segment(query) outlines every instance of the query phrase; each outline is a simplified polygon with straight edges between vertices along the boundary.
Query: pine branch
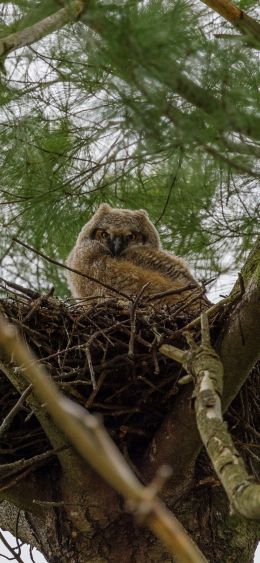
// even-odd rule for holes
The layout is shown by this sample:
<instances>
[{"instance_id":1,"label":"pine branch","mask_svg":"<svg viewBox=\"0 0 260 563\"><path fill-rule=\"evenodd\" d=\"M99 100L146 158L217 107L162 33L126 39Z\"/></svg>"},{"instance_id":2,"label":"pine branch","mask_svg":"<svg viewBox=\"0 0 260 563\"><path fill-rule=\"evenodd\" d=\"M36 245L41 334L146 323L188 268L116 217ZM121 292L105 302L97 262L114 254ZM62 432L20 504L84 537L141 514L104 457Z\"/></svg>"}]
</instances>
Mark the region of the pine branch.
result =
<instances>
[{"instance_id":1,"label":"pine branch","mask_svg":"<svg viewBox=\"0 0 260 563\"><path fill-rule=\"evenodd\" d=\"M238 30L244 35L247 36L247 45L255 48L260 49L260 24L255 20L249 16L242 10L236 6L228 0L201 0L201 1L228 21Z\"/></svg>"},{"instance_id":2,"label":"pine branch","mask_svg":"<svg viewBox=\"0 0 260 563\"><path fill-rule=\"evenodd\" d=\"M189 78L183 75L180 65L175 64L174 75L174 80L168 80L168 86L176 91L177 94L197 108L201 109L208 115L216 118L215 126L219 134L233 131L242 135L256 140L260 140L260 120L253 115L242 113L238 113L230 102L228 109L224 111L222 103L220 100ZM186 128L190 128L192 114L186 114L170 102L163 111L163 114L177 127L182 131ZM194 132L194 138L197 143L205 149L210 145L205 145L205 138L200 132L206 133L207 129L203 120L199 130ZM144 96L152 104L153 100L148 88L139 81L136 85ZM225 143L225 138L218 135L217 141L221 143ZM229 162L230 166L239 167L239 165L230 159ZM242 172L251 173L250 169L245 168L241 165ZM220 159L221 155L217 154L212 155ZM223 116L220 123L220 116Z\"/></svg>"},{"instance_id":3,"label":"pine branch","mask_svg":"<svg viewBox=\"0 0 260 563\"><path fill-rule=\"evenodd\" d=\"M243 113L237 113L236 109L229 105L229 108L224 111L223 108L223 102L220 102L218 98L186 76L182 73L180 65L175 63L173 85L179 95L196 107L201 109L209 115L215 116L219 120L220 116L224 114L227 123L221 123L220 127L224 132L230 126L238 133L249 136L256 140L260 140L260 121L257 117L252 118L252 115Z\"/></svg>"},{"instance_id":4,"label":"pine branch","mask_svg":"<svg viewBox=\"0 0 260 563\"><path fill-rule=\"evenodd\" d=\"M9 53L21 47L30 45L52 32L61 28L67 23L73 21L73 18L80 16L83 12L86 4L83 0L74 0L69 6L58 11L53 14L29 27L8 36L0 40L0 56L5 56ZM218 99L186 76L183 73L180 65L176 62L173 71L175 80L169 79L169 85L173 87L179 95L196 107L202 109L206 113L218 117L223 113L223 108ZM232 127L234 131L253 138L254 139L259 139L260 121L255 115L253 119L250 115L243 114L237 115L235 111L230 109L226 113L226 124L222 124L223 131L227 129L227 125ZM106 40L106 17L100 22L98 18L85 16L82 21ZM256 26L260 28L259 24L255 22ZM222 0L225 5L227 0Z\"/></svg>"}]
</instances>

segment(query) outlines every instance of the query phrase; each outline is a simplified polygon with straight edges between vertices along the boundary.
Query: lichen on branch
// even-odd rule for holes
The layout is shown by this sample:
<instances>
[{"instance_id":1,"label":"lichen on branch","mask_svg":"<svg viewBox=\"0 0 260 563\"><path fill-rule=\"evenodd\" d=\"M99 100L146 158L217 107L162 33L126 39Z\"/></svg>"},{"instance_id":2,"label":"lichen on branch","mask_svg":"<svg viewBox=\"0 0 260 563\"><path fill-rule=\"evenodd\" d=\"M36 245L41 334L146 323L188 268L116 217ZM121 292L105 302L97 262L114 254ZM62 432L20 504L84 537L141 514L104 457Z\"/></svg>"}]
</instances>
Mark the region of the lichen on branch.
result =
<instances>
[{"instance_id":1,"label":"lichen on branch","mask_svg":"<svg viewBox=\"0 0 260 563\"><path fill-rule=\"evenodd\" d=\"M182 351L170 345L161 346L160 351L167 356L172 358L181 363L195 381L195 408L197 424L201 438L215 470L228 496L232 508L242 516L251 519L260 520L260 484L253 481L246 470L245 465L234 444L222 417L221 400L223 389L223 366L219 356L212 347L210 343L208 320L206 312L201 314L201 345L197 345L189 334L187 338L191 349L187 351Z\"/></svg>"}]
</instances>

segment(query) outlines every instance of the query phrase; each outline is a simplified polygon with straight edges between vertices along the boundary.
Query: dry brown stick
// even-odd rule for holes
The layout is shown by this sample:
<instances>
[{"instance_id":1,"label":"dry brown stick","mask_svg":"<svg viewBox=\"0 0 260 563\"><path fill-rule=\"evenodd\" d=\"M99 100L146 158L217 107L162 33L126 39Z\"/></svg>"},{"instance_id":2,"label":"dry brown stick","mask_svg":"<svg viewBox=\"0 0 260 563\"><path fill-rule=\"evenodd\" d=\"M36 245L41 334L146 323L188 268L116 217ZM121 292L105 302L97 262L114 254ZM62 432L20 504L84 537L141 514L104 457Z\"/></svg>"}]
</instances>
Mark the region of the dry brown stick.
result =
<instances>
[{"instance_id":1,"label":"dry brown stick","mask_svg":"<svg viewBox=\"0 0 260 563\"><path fill-rule=\"evenodd\" d=\"M15 416L20 409L23 404L30 393L33 385L29 385L22 394L16 403L4 419L0 427L0 439L8 429L10 426Z\"/></svg>"},{"instance_id":2,"label":"dry brown stick","mask_svg":"<svg viewBox=\"0 0 260 563\"><path fill-rule=\"evenodd\" d=\"M189 338L190 350L184 351L170 345L161 345L160 352L181 363L196 382L195 389L195 408L197 424L200 435L215 470L229 499L232 509L236 510L240 515L250 519L260 520L260 484L253 481L246 469L243 461L235 447L222 417L221 400L223 385L223 368L221 360L215 350L211 346L207 313L203 312L201 316L201 334L202 342L200 347Z\"/></svg>"},{"instance_id":3,"label":"dry brown stick","mask_svg":"<svg viewBox=\"0 0 260 563\"><path fill-rule=\"evenodd\" d=\"M50 287L52 288L47 292L47 294L39 296L34 302L33 305L26 315L22 320L23 320L23 324L24 323L29 320L42 305L46 299L47 299L53 295L54 291L54 287Z\"/></svg>"},{"instance_id":4,"label":"dry brown stick","mask_svg":"<svg viewBox=\"0 0 260 563\"><path fill-rule=\"evenodd\" d=\"M54 450L49 450L40 454L38 454L28 459L23 458L13 462L9 463L2 464L0 467L0 473L1 477L6 476L12 475L20 471L33 465L38 464L44 461L50 457L57 455L61 451L65 449L65 447L61 448Z\"/></svg>"},{"instance_id":5,"label":"dry brown stick","mask_svg":"<svg viewBox=\"0 0 260 563\"><path fill-rule=\"evenodd\" d=\"M201 290L196 294L194 296L194 294L189 298L187 297L183 304L176 308L173 313L172 318L176 317L178 315L182 312L189 306L195 302L200 298L202 297L204 292Z\"/></svg>"},{"instance_id":6,"label":"dry brown stick","mask_svg":"<svg viewBox=\"0 0 260 563\"><path fill-rule=\"evenodd\" d=\"M63 263L49 257L45 254L39 251L15 237L11 240L13 240L28 250L33 252L49 262L62 268L77 274L89 280L98 284L112 292L130 301L132 300L131 297L126 294L103 282L92 276L85 274L78 270L70 267Z\"/></svg>"},{"instance_id":7,"label":"dry brown stick","mask_svg":"<svg viewBox=\"0 0 260 563\"><path fill-rule=\"evenodd\" d=\"M131 329L129 343L129 347L128 354L130 358L134 358L134 343L136 331L136 313L138 304L141 298L144 293L145 289L149 286L149 282L147 282L141 289L140 291L132 303L130 303L130 321Z\"/></svg>"},{"instance_id":8,"label":"dry brown stick","mask_svg":"<svg viewBox=\"0 0 260 563\"><path fill-rule=\"evenodd\" d=\"M46 406L55 423L68 437L75 448L109 484L127 500L131 502L132 506L143 521L166 545L179 563L205 563L205 558L178 521L159 499L157 495L158 490L143 486L128 465L97 417L88 414L86 410L63 396L59 391L55 383L49 376L44 367L35 363L35 357L19 336L16 329L1 318L0 323L0 343L5 351L20 368L28 382L33 384L34 390L40 399Z\"/></svg>"},{"instance_id":9,"label":"dry brown stick","mask_svg":"<svg viewBox=\"0 0 260 563\"><path fill-rule=\"evenodd\" d=\"M96 396L99 391L100 390L107 375L107 372L104 370L98 380L95 389L93 387L93 389L88 398L84 406L87 408L89 408L91 407Z\"/></svg>"},{"instance_id":10,"label":"dry brown stick","mask_svg":"<svg viewBox=\"0 0 260 563\"><path fill-rule=\"evenodd\" d=\"M4 284L13 289L23 294L24 294L32 299L36 299L40 297L40 293L30 289L31 288L25 288L22 286L13 282L9 282L3 278L1 276L0 279Z\"/></svg>"},{"instance_id":11,"label":"dry brown stick","mask_svg":"<svg viewBox=\"0 0 260 563\"><path fill-rule=\"evenodd\" d=\"M228 305L232 303L233 299L230 295L217 303L211 306L210 308L205 311L209 319L211 317L216 313L217 313L223 308ZM201 316L198 316L193 320L189 323L180 329L174 332L175 337L185 331L187 331L201 323Z\"/></svg>"},{"instance_id":12,"label":"dry brown stick","mask_svg":"<svg viewBox=\"0 0 260 563\"><path fill-rule=\"evenodd\" d=\"M25 469L22 473L17 473L19 474L15 475L13 479L8 481L9 482L5 484L0 487L0 493L4 493L2 492L9 490L7 489L11 489L17 485L20 481L24 481L27 476L34 470L33 466L28 467L30 468Z\"/></svg>"},{"instance_id":13,"label":"dry brown stick","mask_svg":"<svg viewBox=\"0 0 260 563\"><path fill-rule=\"evenodd\" d=\"M188 290L195 289L197 286L194 284L189 283L189 284L177 289L170 289L163 292L157 293L145 299L145 302L150 302L152 301L161 299L167 296L183 293L183 292Z\"/></svg>"},{"instance_id":14,"label":"dry brown stick","mask_svg":"<svg viewBox=\"0 0 260 563\"><path fill-rule=\"evenodd\" d=\"M93 366L90 350L89 346L86 346L85 349L86 357L88 364L90 375L90 377L93 389L94 391L97 387L97 385L94 371Z\"/></svg>"}]
</instances>

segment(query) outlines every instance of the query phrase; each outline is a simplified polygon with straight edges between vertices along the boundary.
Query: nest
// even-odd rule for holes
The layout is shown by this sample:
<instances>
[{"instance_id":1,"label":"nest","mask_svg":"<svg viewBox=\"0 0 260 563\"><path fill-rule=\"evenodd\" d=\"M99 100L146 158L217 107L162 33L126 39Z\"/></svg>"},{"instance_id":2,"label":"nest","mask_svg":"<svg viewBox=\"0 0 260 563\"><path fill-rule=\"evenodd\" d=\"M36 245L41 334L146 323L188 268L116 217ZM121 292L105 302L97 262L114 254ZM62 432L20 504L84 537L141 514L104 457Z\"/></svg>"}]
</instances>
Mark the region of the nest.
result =
<instances>
[{"instance_id":1,"label":"nest","mask_svg":"<svg viewBox=\"0 0 260 563\"><path fill-rule=\"evenodd\" d=\"M87 312L81 306L69 305L52 297L36 297L15 293L10 298L1 301L1 306L6 317L17 326L30 346L63 392L90 411L102 415L105 426L124 454L134 461L139 459L166 415L173 410L177 395L181 387L178 382L183 373L180 365L158 353L161 343L171 343L181 348L188 346L182 332L192 319L184 310L178 313L179 305L168 310L165 306L160 312L140 306L112 300L98 304ZM48 451L50 447L47 438L30 408L24 402L7 432L1 437L0 460L2 464L13 463L22 458L28 459ZM5 417L20 397L4 373L0 371L1 399L1 420ZM241 418L239 408L229 415L234 427ZM194 337L199 338L199 325L193 329ZM250 432L250 423L245 428L246 433Z\"/></svg>"}]
</instances>

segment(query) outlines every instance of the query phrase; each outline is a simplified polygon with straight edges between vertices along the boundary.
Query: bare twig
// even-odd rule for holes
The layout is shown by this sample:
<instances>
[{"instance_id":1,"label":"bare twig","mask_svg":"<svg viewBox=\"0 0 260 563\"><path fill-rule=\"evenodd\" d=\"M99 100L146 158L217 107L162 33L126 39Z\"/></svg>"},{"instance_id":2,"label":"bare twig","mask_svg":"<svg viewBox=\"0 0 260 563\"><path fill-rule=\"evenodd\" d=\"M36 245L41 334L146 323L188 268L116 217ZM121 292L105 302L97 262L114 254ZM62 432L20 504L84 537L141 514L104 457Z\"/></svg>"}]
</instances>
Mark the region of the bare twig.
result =
<instances>
[{"instance_id":1,"label":"bare twig","mask_svg":"<svg viewBox=\"0 0 260 563\"><path fill-rule=\"evenodd\" d=\"M230 304L231 304L235 297L229 296L217 303L213 305L208 309L205 311L208 318L212 317ZM176 336L185 331L187 331L194 327L199 325L201 322L201 316L198 316L193 320L185 326L175 332L174 335Z\"/></svg>"},{"instance_id":2,"label":"bare twig","mask_svg":"<svg viewBox=\"0 0 260 563\"><path fill-rule=\"evenodd\" d=\"M65 449L65 446L56 450L49 450L43 453L34 456L34 457L27 459L21 459L14 462L2 464L0 467L0 473L1 477L5 476L5 475L9 476L21 470L32 466L41 463L47 459L58 454L61 451Z\"/></svg>"},{"instance_id":3,"label":"bare twig","mask_svg":"<svg viewBox=\"0 0 260 563\"><path fill-rule=\"evenodd\" d=\"M11 240L13 240L25 248L33 252L49 262L60 267L77 274L83 277L104 287L110 291L126 299L131 301L131 298L126 294L105 283L94 277L81 272L81 271L72 268L63 263L49 257L45 254L39 251L15 237Z\"/></svg>"},{"instance_id":4,"label":"bare twig","mask_svg":"<svg viewBox=\"0 0 260 563\"><path fill-rule=\"evenodd\" d=\"M0 280L7 286L17 291L26 295L32 299L36 299L36 298L40 297L40 294L34 290L29 289L31 288L26 288L20 285L13 282L9 282L3 278L1 277L0 276Z\"/></svg>"},{"instance_id":5,"label":"bare twig","mask_svg":"<svg viewBox=\"0 0 260 563\"><path fill-rule=\"evenodd\" d=\"M190 290L195 289L198 287L194 284L190 283L186 285L177 289L171 289L161 292L155 294L150 296L145 299L145 302L151 302L155 300L159 300L167 296L180 294L184 292Z\"/></svg>"},{"instance_id":6,"label":"bare twig","mask_svg":"<svg viewBox=\"0 0 260 563\"><path fill-rule=\"evenodd\" d=\"M5 418L2 423L0 427L0 439L8 429L10 426L15 416L20 409L23 404L30 393L31 393L32 385L29 385L25 390L20 397L17 402Z\"/></svg>"},{"instance_id":7,"label":"bare twig","mask_svg":"<svg viewBox=\"0 0 260 563\"><path fill-rule=\"evenodd\" d=\"M0 538L2 542L5 546L10 552L12 555L14 560L15 560L19 563L24 563L22 559L21 558L10 545L7 541L3 533L0 530Z\"/></svg>"},{"instance_id":8,"label":"bare twig","mask_svg":"<svg viewBox=\"0 0 260 563\"><path fill-rule=\"evenodd\" d=\"M96 384L96 385L95 389L93 386L93 389L86 402L85 405L86 408L90 408L91 407L96 396L98 392L102 386L106 377L107 373L105 370L101 373L101 375L99 379Z\"/></svg>"},{"instance_id":9,"label":"bare twig","mask_svg":"<svg viewBox=\"0 0 260 563\"><path fill-rule=\"evenodd\" d=\"M165 213L170 200L172 191L176 183L177 178L182 165L183 159L183 147L180 147L180 152L178 161L177 166L172 179L167 196L163 209L160 214L159 218L155 221L155 225L156 227L163 217Z\"/></svg>"},{"instance_id":10,"label":"bare twig","mask_svg":"<svg viewBox=\"0 0 260 563\"><path fill-rule=\"evenodd\" d=\"M129 348L128 353L131 358L134 356L134 341L136 333L136 312L138 304L147 287L149 286L149 282L145 284L144 285L134 300L129 306L130 310L130 318L131 330L129 342Z\"/></svg>"},{"instance_id":11,"label":"bare twig","mask_svg":"<svg viewBox=\"0 0 260 563\"><path fill-rule=\"evenodd\" d=\"M91 381L93 388L93 390L96 390L97 386L95 375L92 362L90 350L89 346L86 346L85 350L86 354L86 356L89 368L90 375Z\"/></svg>"}]
</instances>

